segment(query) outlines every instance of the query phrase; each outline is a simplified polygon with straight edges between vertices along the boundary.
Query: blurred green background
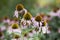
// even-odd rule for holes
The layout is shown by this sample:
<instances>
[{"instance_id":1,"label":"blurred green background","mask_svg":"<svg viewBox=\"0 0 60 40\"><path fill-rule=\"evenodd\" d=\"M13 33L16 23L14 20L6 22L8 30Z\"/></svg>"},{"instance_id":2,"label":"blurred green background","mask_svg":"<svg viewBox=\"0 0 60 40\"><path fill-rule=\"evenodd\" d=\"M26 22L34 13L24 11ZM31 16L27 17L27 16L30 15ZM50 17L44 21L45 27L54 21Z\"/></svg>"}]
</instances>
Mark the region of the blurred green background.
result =
<instances>
[{"instance_id":1,"label":"blurred green background","mask_svg":"<svg viewBox=\"0 0 60 40\"><path fill-rule=\"evenodd\" d=\"M51 5L55 5L60 3L60 1L57 2L56 0L0 0L0 18L1 18L5 16L13 17L13 16L15 9L16 5L20 3L22 3L29 12L32 12L30 13L34 16L38 13L43 12L47 14L51 9ZM58 6L59 6L59 5L58 4Z\"/></svg>"},{"instance_id":2,"label":"blurred green background","mask_svg":"<svg viewBox=\"0 0 60 40\"><path fill-rule=\"evenodd\" d=\"M56 6L60 7L59 3L60 5L60 0L0 0L0 18L1 18L5 16L9 16L10 18L14 16L13 15L15 10L16 5L20 3L22 3L29 12L32 12L30 13L34 16L39 13L41 12L45 12L43 13L48 14L49 10L50 12L52 8L52 6ZM58 32L57 34L57 29L60 28L60 18L56 17L54 17L49 23L49 24L52 28L52 32L49 36L48 38L48 35L46 40L55 40L55 38L59 38L57 39L60 40L60 34ZM2 25L1 23L0 25ZM45 40L45 39L44 38L44 40Z\"/></svg>"}]
</instances>

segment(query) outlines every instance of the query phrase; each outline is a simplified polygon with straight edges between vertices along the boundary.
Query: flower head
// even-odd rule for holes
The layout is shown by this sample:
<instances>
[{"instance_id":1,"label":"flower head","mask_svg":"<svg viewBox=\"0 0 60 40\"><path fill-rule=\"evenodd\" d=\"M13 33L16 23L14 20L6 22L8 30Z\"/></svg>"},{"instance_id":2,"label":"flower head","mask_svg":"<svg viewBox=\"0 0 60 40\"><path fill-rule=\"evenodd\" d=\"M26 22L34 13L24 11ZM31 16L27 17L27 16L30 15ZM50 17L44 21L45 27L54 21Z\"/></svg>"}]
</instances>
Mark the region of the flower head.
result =
<instances>
[{"instance_id":1,"label":"flower head","mask_svg":"<svg viewBox=\"0 0 60 40\"><path fill-rule=\"evenodd\" d=\"M13 25L12 23L12 29L18 29L18 24L14 23Z\"/></svg>"},{"instance_id":2,"label":"flower head","mask_svg":"<svg viewBox=\"0 0 60 40\"><path fill-rule=\"evenodd\" d=\"M18 11L22 10L24 7L22 4L17 4L16 9Z\"/></svg>"},{"instance_id":3,"label":"flower head","mask_svg":"<svg viewBox=\"0 0 60 40\"><path fill-rule=\"evenodd\" d=\"M40 16L36 16L35 19L38 23L39 22L42 20L42 17Z\"/></svg>"},{"instance_id":4,"label":"flower head","mask_svg":"<svg viewBox=\"0 0 60 40\"><path fill-rule=\"evenodd\" d=\"M25 20L29 20L33 17L32 16L28 11L27 13L25 13L23 17L24 17Z\"/></svg>"}]
</instances>

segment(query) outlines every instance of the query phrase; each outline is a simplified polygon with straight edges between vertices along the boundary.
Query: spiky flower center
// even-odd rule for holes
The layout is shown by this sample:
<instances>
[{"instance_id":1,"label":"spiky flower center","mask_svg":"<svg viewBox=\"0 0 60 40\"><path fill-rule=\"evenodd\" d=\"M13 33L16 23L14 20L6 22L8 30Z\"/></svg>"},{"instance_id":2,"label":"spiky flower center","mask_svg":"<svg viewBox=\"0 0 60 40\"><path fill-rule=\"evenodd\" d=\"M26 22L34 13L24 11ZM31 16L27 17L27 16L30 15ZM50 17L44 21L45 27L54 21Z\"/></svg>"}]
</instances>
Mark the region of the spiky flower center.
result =
<instances>
[{"instance_id":1,"label":"spiky flower center","mask_svg":"<svg viewBox=\"0 0 60 40\"><path fill-rule=\"evenodd\" d=\"M12 29L18 29L18 24L13 24L12 27Z\"/></svg>"},{"instance_id":2,"label":"spiky flower center","mask_svg":"<svg viewBox=\"0 0 60 40\"><path fill-rule=\"evenodd\" d=\"M17 12L18 11L21 11L24 7L22 4L18 4L16 7Z\"/></svg>"}]
</instances>

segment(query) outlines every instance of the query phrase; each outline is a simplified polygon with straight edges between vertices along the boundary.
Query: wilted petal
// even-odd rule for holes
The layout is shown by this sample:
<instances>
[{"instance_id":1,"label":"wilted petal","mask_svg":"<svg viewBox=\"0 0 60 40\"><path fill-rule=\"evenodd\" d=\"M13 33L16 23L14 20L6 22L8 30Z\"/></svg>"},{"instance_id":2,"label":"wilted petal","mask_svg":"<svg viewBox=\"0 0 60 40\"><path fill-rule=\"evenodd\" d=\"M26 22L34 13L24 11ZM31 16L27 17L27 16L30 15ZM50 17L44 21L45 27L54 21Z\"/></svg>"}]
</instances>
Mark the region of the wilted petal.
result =
<instances>
[{"instance_id":1,"label":"wilted petal","mask_svg":"<svg viewBox=\"0 0 60 40\"><path fill-rule=\"evenodd\" d=\"M19 11L15 10L14 16L18 18L18 12Z\"/></svg>"}]
</instances>

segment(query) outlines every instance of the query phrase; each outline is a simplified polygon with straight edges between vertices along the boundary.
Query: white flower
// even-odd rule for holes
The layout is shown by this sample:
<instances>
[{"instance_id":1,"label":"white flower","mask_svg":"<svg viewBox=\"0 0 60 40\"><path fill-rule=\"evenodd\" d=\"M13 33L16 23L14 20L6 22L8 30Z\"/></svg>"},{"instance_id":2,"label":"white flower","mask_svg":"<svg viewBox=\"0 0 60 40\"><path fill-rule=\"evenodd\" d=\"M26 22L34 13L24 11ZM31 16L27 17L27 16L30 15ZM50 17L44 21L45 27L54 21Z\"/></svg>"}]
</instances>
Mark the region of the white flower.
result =
<instances>
[{"instance_id":1,"label":"white flower","mask_svg":"<svg viewBox=\"0 0 60 40\"><path fill-rule=\"evenodd\" d=\"M28 21L24 20L24 17L21 21L21 27L22 29L26 29L27 27L27 26L31 25L31 21L29 19ZM27 23L27 24L26 25L26 23Z\"/></svg>"},{"instance_id":2,"label":"white flower","mask_svg":"<svg viewBox=\"0 0 60 40\"><path fill-rule=\"evenodd\" d=\"M17 9L16 11L15 9L14 16L18 18L18 13ZM28 10L24 9L20 11L19 12L20 13L22 13L24 10L26 14L28 12L26 11Z\"/></svg>"},{"instance_id":3,"label":"white flower","mask_svg":"<svg viewBox=\"0 0 60 40\"><path fill-rule=\"evenodd\" d=\"M10 21L8 18L7 20L3 20L4 23L8 23L9 25Z\"/></svg>"},{"instance_id":4,"label":"white flower","mask_svg":"<svg viewBox=\"0 0 60 40\"><path fill-rule=\"evenodd\" d=\"M52 11L49 13L51 17L58 16L58 15L57 11L56 13Z\"/></svg>"},{"instance_id":5,"label":"white flower","mask_svg":"<svg viewBox=\"0 0 60 40\"><path fill-rule=\"evenodd\" d=\"M39 23L37 21L36 22L34 17L33 16L31 19L33 23L34 28L35 27L39 27ZM41 21L40 23L40 27L42 25Z\"/></svg>"},{"instance_id":6,"label":"white flower","mask_svg":"<svg viewBox=\"0 0 60 40\"><path fill-rule=\"evenodd\" d=\"M35 20L33 24L35 27L39 27L39 23L36 21ZM40 27L42 25L41 21L40 23Z\"/></svg>"},{"instance_id":7,"label":"white flower","mask_svg":"<svg viewBox=\"0 0 60 40\"><path fill-rule=\"evenodd\" d=\"M26 24L26 20L22 19L21 22L21 27L22 29L26 29L27 28Z\"/></svg>"},{"instance_id":8,"label":"white flower","mask_svg":"<svg viewBox=\"0 0 60 40\"><path fill-rule=\"evenodd\" d=\"M10 34L13 32L21 33L21 29L20 28L16 29L12 29L11 25L9 28L8 26L7 32Z\"/></svg>"}]
</instances>

